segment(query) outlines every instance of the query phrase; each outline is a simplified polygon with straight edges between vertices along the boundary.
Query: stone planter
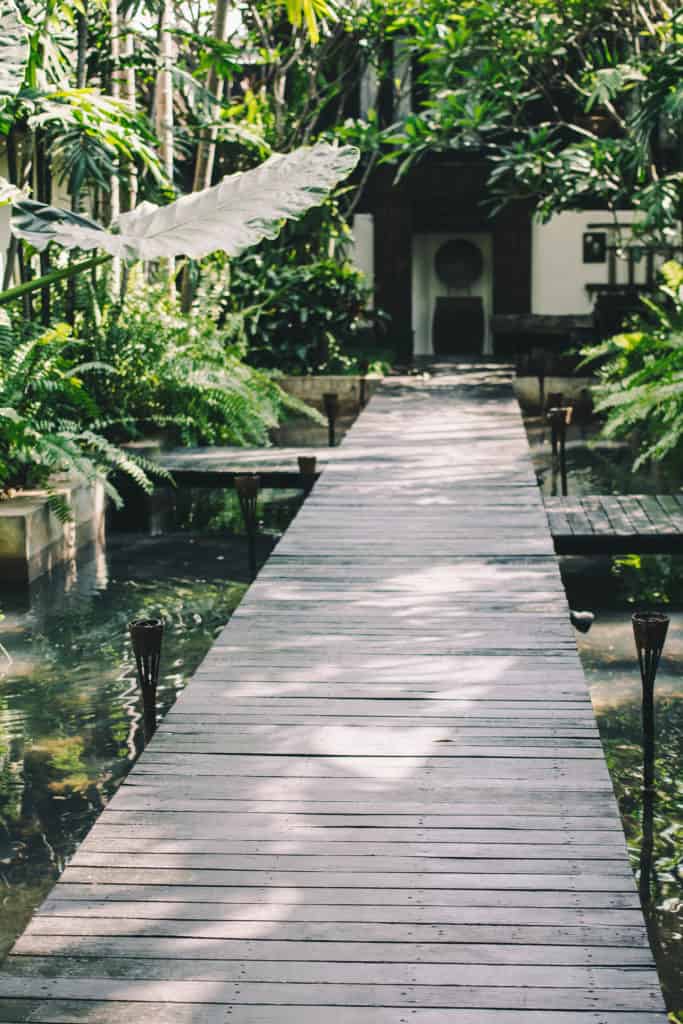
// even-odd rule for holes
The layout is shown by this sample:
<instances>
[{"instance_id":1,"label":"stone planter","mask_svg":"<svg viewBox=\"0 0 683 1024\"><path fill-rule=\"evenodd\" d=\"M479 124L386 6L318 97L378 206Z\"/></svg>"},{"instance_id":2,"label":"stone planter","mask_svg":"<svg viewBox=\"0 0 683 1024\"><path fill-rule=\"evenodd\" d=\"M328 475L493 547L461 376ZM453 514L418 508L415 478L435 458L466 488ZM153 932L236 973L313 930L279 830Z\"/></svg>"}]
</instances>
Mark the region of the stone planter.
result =
<instances>
[{"instance_id":1,"label":"stone planter","mask_svg":"<svg viewBox=\"0 0 683 1024\"><path fill-rule=\"evenodd\" d=\"M361 378L357 375L311 375L282 377L278 382L284 390L305 402L324 414L323 394L328 393L337 393L340 410L337 421L337 439L340 441L360 411L361 389ZM277 445L292 446L325 446L327 438L327 427L318 425L305 418L290 415L281 427L273 432L272 439ZM381 377L368 375L365 379L365 399L366 403L382 381Z\"/></svg>"},{"instance_id":2,"label":"stone planter","mask_svg":"<svg viewBox=\"0 0 683 1024\"><path fill-rule=\"evenodd\" d=\"M45 491L22 491L12 498L0 501L0 583L28 584L44 573L73 557L81 546L102 538L104 534L105 502L104 490L101 483L94 484L81 480L59 479L56 490L65 496L71 508L73 520L63 524L49 508Z\"/></svg>"},{"instance_id":3,"label":"stone planter","mask_svg":"<svg viewBox=\"0 0 683 1024\"><path fill-rule=\"evenodd\" d=\"M310 375L306 376L290 376L282 378L278 382L284 390L323 412L323 394L333 392L338 395L341 416L354 416L358 414L361 392L361 378L357 375ZM382 378L368 374L365 379L365 395L367 401L381 382Z\"/></svg>"}]
</instances>

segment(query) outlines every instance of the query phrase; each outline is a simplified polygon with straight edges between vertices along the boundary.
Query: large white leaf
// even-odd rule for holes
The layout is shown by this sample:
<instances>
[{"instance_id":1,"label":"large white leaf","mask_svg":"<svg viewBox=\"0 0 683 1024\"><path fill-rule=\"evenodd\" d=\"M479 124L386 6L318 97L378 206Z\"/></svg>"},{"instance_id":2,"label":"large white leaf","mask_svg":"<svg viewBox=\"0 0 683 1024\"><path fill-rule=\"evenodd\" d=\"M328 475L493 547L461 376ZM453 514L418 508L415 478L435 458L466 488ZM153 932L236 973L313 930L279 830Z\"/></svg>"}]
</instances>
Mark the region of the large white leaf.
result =
<instances>
[{"instance_id":1,"label":"large white leaf","mask_svg":"<svg viewBox=\"0 0 683 1024\"><path fill-rule=\"evenodd\" d=\"M121 236L111 234L95 222L79 214L64 210L24 198L13 202L11 226L11 230L14 235L29 242L39 251L44 250L51 241L55 241L67 249L75 248L92 249L99 246L117 254L123 253ZM107 242L116 242L115 248L108 246Z\"/></svg>"},{"instance_id":2,"label":"large white leaf","mask_svg":"<svg viewBox=\"0 0 683 1024\"><path fill-rule=\"evenodd\" d=\"M13 0L0 0L0 110L17 94L22 85L29 54L29 33Z\"/></svg>"},{"instance_id":3,"label":"large white leaf","mask_svg":"<svg viewBox=\"0 0 683 1024\"><path fill-rule=\"evenodd\" d=\"M290 154L273 156L256 169L225 177L217 186L186 196L164 207L145 202L119 218L120 233L113 234L82 218L49 208L49 223L40 224L41 216L35 204L30 204L30 219L26 217L29 204L20 204L13 217L12 228L14 234L27 240L41 250L52 239L66 248L103 249L115 255L130 258L154 259L181 255L198 258L217 250L236 255L263 239L276 237L284 220L295 218L322 202L332 188L351 173L358 161L358 151L352 147L338 147L323 143L310 148L301 148Z\"/></svg>"},{"instance_id":4,"label":"large white leaf","mask_svg":"<svg viewBox=\"0 0 683 1024\"><path fill-rule=\"evenodd\" d=\"M25 192L2 177L0 175L0 206L6 205L19 200L25 198Z\"/></svg>"}]
</instances>

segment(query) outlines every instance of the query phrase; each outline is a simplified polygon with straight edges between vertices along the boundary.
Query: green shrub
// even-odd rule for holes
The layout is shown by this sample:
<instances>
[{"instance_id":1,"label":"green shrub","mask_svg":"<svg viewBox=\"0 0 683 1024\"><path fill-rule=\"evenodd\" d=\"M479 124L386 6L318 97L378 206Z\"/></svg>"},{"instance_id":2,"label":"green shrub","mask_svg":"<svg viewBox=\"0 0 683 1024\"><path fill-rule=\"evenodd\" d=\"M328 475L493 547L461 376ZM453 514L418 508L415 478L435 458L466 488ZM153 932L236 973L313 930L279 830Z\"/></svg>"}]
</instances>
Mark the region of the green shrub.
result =
<instances>
[{"instance_id":1,"label":"green shrub","mask_svg":"<svg viewBox=\"0 0 683 1024\"><path fill-rule=\"evenodd\" d=\"M229 291L224 297L225 308L233 315L241 314L248 361L258 368L275 369L292 374L345 372L354 369L353 349L358 347L365 322L364 311L370 293L363 275L349 264L326 258L303 264L287 261L286 254L278 250L271 252L266 250L241 257L231 262Z\"/></svg>"}]
</instances>

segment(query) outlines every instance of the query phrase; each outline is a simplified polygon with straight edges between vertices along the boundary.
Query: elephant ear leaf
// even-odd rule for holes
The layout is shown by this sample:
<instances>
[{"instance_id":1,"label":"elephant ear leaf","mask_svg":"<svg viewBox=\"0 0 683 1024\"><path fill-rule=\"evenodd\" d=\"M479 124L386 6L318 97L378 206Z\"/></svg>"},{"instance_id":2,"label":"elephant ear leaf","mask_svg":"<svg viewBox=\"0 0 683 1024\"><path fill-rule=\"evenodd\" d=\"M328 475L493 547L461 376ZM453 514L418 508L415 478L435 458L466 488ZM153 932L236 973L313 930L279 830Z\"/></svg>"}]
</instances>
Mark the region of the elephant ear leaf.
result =
<instances>
[{"instance_id":1,"label":"elephant ear leaf","mask_svg":"<svg viewBox=\"0 0 683 1024\"><path fill-rule=\"evenodd\" d=\"M284 221L298 218L309 209L321 204L332 189L352 172L358 162L359 152L351 146L339 147L320 143L310 148L304 147L285 155L275 155L255 169L227 176L216 186L184 196L167 206L159 207L146 201L119 217L117 234L84 217L28 200L15 203L11 223L12 234L28 241L40 250L53 240L65 248L102 249L115 256L149 260L178 255L200 258L219 249L233 256L264 239L276 237Z\"/></svg>"},{"instance_id":2,"label":"elephant ear leaf","mask_svg":"<svg viewBox=\"0 0 683 1024\"><path fill-rule=\"evenodd\" d=\"M164 208L144 203L119 218L121 237L130 253L144 259L181 255L200 258L218 249L234 256L265 238L275 238L284 221L296 219L308 210L321 204L332 189L352 172L359 159L359 152L351 146L338 147L323 142L311 147L302 147L290 153L273 155L257 168L227 176L216 186L184 196Z\"/></svg>"},{"instance_id":3,"label":"elephant ear leaf","mask_svg":"<svg viewBox=\"0 0 683 1024\"><path fill-rule=\"evenodd\" d=\"M29 35L27 27L23 21L14 0L0 0L0 112L16 95L22 86L29 55Z\"/></svg>"},{"instance_id":4,"label":"elephant ear leaf","mask_svg":"<svg viewBox=\"0 0 683 1024\"><path fill-rule=\"evenodd\" d=\"M11 183L4 178L0 176L0 207L11 203L20 199L24 198L24 194L21 189Z\"/></svg>"},{"instance_id":5,"label":"elephant ear leaf","mask_svg":"<svg viewBox=\"0 0 683 1024\"><path fill-rule=\"evenodd\" d=\"M119 243L119 248L114 249L114 254L120 254L120 236L110 234L97 223L80 214L46 205L23 197L13 201L11 228L13 235L29 242L40 251L44 250L50 241L54 241L68 249L79 247L86 249L91 249L106 241Z\"/></svg>"}]
</instances>

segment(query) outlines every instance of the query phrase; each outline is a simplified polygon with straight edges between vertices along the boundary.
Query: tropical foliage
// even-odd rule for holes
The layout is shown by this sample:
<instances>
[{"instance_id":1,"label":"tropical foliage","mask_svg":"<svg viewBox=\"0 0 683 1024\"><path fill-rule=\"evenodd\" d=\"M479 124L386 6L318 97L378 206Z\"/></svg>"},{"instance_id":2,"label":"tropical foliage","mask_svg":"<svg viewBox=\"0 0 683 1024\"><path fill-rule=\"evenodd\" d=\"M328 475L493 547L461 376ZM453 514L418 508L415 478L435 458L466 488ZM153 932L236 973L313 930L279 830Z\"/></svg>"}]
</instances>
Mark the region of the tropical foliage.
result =
<instances>
[{"instance_id":1,"label":"tropical foliage","mask_svg":"<svg viewBox=\"0 0 683 1024\"><path fill-rule=\"evenodd\" d=\"M0 127L6 141L9 188L31 190L30 200L16 203L28 244L13 240L6 258L5 285L31 276L60 260L57 243L106 246L115 255L96 318L78 323L76 296L60 311L44 289L39 308L46 329L59 316L74 322L75 334L112 367L108 376L94 374L88 388L107 380L94 397L112 437L160 423L181 439L260 439L285 406L274 384L245 366L301 372L344 368L364 328L365 290L360 278L346 263L347 222L381 162L392 164L399 178L428 153L467 150L488 158L491 206L522 198L546 218L560 210L600 205L616 214L627 205L642 212L638 229L655 252L669 252L680 221L683 88L680 12L665 0L470 0L455 6L446 0L374 0L344 7L329 0L252 0L234 9L223 0L206 7L160 0L152 7L117 3L85 9L73 0L0 0ZM662 346L667 323L650 321L638 348L644 365L629 364L633 386L601 395L612 432L645 427L645 458L658 458L674 451L679 432L671 374L675 356L645 355L645 344ZM283 237L229 262L204 255L219 244L232 253L279 230L282 216L298 215L323 198L341 175L306 184L306 159L291 152L312 143L321 155L332 142L361 150L361 167L350 183ZM35 232L35 214L60 191L70 210L43 235ZM241 192L248 215L240 226L220 220L225 197ZM262 208L257 200L276 178L288 179L289 195ZM412 114L397 102L406 91L397 66L412 68ZM126 269L123 259L145 257L146 291ZM132 330L132 323L151 355L143 370ZM191 209L199 215L178 246L182 216ZM38 313L31 296L22 300L26 319ZM145 321L144 303L154 300L159 316ZM178 286L178 308L160 298ZM210 285L215 309L202 309ZM666 398L655 399L655 379ZM346 172L357 157L344 156Z\"/></svg>"},{"instance_id":2,"label":"tropical foliage","mask_svg":"<svg viewBox=\"0 0 683 1024\"><path fill-rule=\"evenodd\" d=\"M514 197L530 199L545 218L560 210L599 205L615 211L628 205L642 211L642 231L655 240L670 242L680 220L683 178L680 167L683 115L683 57L681 12L662 0L566 0L479 0L456 6L437 0L408 12L403 21L417 65L423 100L418 110L392 138L404 171L425 153L437 150L467 149L485 153L491 161L490 187L493 200L499 205Z\"/></svg>"},{"instance_id":3,"label":"tropical foliage","mask_svg":"<svg viewBox=\"0 0 683 1024\"><path fill-rule=\"evenodd\" d=\"M161 432L168 442L185 444L268 444L268 430L276 426L284 413L293 412L319 419L318 414L279 388L276 378L258 371L243 361L244 349L240 342L241 316L224 317L212 288L204 283L191 318L184 316L163 283L149 286L140 280L132 284L122 305L100 300L86 284L83 308L77 320L89 358L107 364L110 372L94 381L93 396L114 438L129 439L147 431Z\"/></svg>"},{"instance_id":4,"label":"tropical foliage","mask_svg":"<svg viewBox=\"0 0 683 1024\"><path fill-rule=\"evenodd\" d=\"M635 468L647 461L674 461L679 467L683 460L681 441L683 437L683 266L675 261L670 261L662 267L660 288L655 298L642 297L643 309L624 332L597 346L587 348L583 353L587 362L597 363L600 382L596 389L597 411L606 414L604 433L607 437L622 437L637 431L640 444Z\"/></svg>"},{"instance_id":5,"label":"tropical foliage","mask_svg":"<svg viewBox=\"0 0 683 1024\"><path fill-rule=\"evenodd\" d=\"M361 274L347 263L329 259L303 264L271 258L267 252L245 256L234 264L231 271L230 288L225 297L229 309L235 314L241 312L249 362L258 367L281 370L288 373L336 373L345 371L353 365L352 352L365 326L364 311L367 299L367 288Z\"/></svg>"},{"instance_id":6,"label":"tropical foliage","mask_svg":"<svg viewBox=\"0 0 683 1024\"><path fill-rule=\"evenodd\" d=\"M312 147L302 147L287 155L274 155L256 169L227 176L218 184L164 206L146 202L119 217L116 232L110 232L79 214L26 200L13 203L12 234L30 242L42 252L53 240L68 249L103 249L115 256L148 260L179 255L202 257L219 250L233 256L264 239L277 237L285 220L297 218L324 199L328 191L354 169L359 155L354 148L320 143ZM61 151L53 149L59 161Z\"/></svg>"},{"instance_id":7,"label":"tropical foliage","mask_svg":"<svg viewBox=\"0 0 683 1024\"><path fill-rule=\"evenodd\" d=\"M16 488L47 487L53 509L62 519L70 518L70 509L54 475L65 470L80 478L103 482L109 496L119 505L121 499L107 476L113 471L125 473L146 490L151 490L151 482L143 461L125 452L109 441L98 428L100 412L86 383L89 376L107 371L103 365L82 360L84 347L72 337L70 326L62 324L23 341L15 338L9 320L0 321L0 492Z\"/></svg>"},{"instance_id":8,"label":"tropical foliage","mask_svg":"<svg viewBox=\"0 0 683 1024\"><path fill-rule=\"evenodd\" d=\"M52 479L64 470L104 479L115 470L127 472L146 488L152 485L144 468L116 445L151 429L179 443L267 443L269 430L290 410L314 415L277 385L278 356L246 362L249 319L233 298L217 301L229 289L227 261L199 259L219 248L232 254L278 233L284 220L297 217L324 201L331 189L352 170L358 156L351 147L318 140L322 129L312 106L295 131L285 132L277 111L287 107L270 72L280 61L326 49L328 36L346 37L348 29L324 0L290 0L281 6L258 5L231 22L227 5L219 0L213 12L162 1L153 12L117 4L87 9L70 0L52 0L36 5L0 0L0 124L9 181L0 180L0 203L14 205L14 235L5 256L4 285L29 284L34 275L69 266L63 249L106 249L115 257L109 267L61 285L23 292L4 327L1 374L0 490L42 485L52 488L53 507L67 514ZM352 279L349 269L330 264L324 279L332 294L340 290L335 277ZM288 267L287 286L321 275L317 269ZM263 325L264 291L249 304ZM272 48L258 52L255 36L274 35ZM302 343L319 348L318 327ZM148 260L144 268L124 266L124 259ZM334 325L352 334L354 328L337 317ZM330 218L309 221L313 234ZM349 321L354 322L356 303L347 302ZM330 338L326 349L335 351L340 339ZM360 282L353 278L357 298L364 294ZM39 312L43 330L32 327ZM174 265L175 255L191 257Z\"/></svg>"}]
</instances>

